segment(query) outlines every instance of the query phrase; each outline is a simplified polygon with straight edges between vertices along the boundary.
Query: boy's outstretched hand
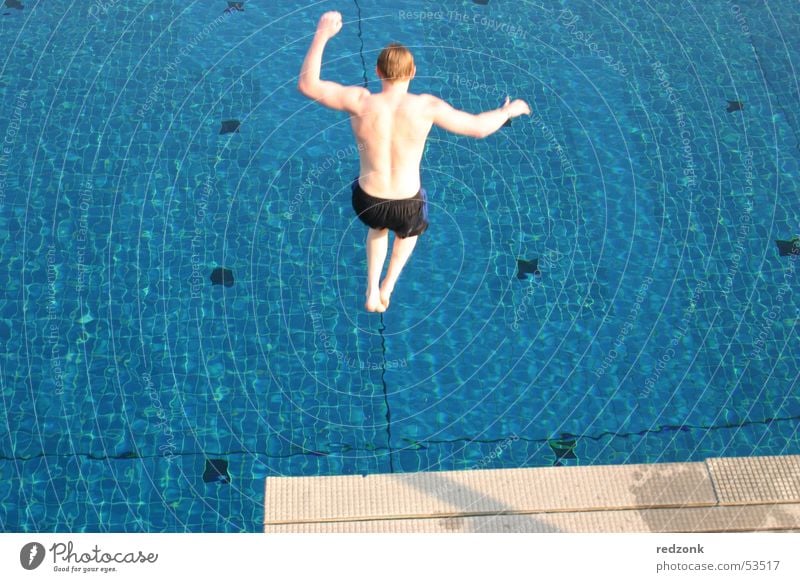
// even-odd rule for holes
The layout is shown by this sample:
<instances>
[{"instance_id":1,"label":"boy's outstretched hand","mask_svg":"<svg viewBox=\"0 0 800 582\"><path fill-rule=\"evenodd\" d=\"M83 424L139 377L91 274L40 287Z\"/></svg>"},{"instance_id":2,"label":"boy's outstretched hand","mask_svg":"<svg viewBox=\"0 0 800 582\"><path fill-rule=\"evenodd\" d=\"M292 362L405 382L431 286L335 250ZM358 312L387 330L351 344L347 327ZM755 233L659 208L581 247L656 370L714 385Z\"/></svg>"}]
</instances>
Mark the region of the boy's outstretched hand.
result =
<instances>
[{"instance_id":1,"label":"boy's outstretched hand","mask_svg":"<svg viewBox=\"0 0 800 582\"><path fill-rule=\"evenodd\" d=\"M508 113L511 118L523 115L530 115L531 111L527 103L520 99L516 99L512 102L509 97L506 97L506 101L502 108Z\"/></svg>"},{"instance_id":2,"label":"boy's outstretched hand","mask_svg":"<svg viewBox=\"0 0 800 582\"><path fill-rule=\"evenodd\" d=\"M323 14L320 19L317 27L316 36L326 40L328 40L337 34L342 28L342 14L336 11L331 11Z\"/></svg>"}]
</instances>

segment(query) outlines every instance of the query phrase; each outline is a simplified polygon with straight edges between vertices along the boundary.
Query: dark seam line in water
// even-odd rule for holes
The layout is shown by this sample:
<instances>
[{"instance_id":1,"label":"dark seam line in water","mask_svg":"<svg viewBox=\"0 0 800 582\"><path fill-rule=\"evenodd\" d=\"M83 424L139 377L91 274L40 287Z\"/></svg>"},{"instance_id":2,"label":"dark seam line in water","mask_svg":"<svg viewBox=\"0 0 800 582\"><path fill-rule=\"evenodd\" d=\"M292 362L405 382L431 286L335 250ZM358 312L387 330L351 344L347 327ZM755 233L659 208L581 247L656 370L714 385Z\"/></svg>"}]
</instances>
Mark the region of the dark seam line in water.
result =
<instances>
[{"instance_id":1,"label":"dark seam line in water","mask_svg":"<svg viewBox=\"0 0 800 582\"><path fill-rule=\"evenodd\" d=\"M363 69L363 84L364 88L368 88L368 83L367 70L365 58L363 53L363 49L364 45L363 41L361 21L361 10L357 0L353 0L357 8L358 22L358 35L360 42L360 47L359 52L362 63Z\"/></svg>"},{"instance_id":2,"label":"dark seam line in water","mask_svg":"<svg viewBox=\"0 0 800 582\"><path fill-rule=\"evenodd\" d=\"M625 438L653 433L690 430L712 430L738 428L756 425L765 425L777 422L800 420L800 416L769 418L758 421L747 421L743 423L711 426L675 425L666 425L657 429L647 429L642 431L629 433L616 433L608 431L597 435L577 435L569 434L569 438L599 440L607 436L614 438ZM340 453L359 452L393 451L392 447L375 447L368 449L357 449L347 444L337 450L329 452L321 451L300 451L283 455L270 455L249 450L235 450L223 452L211 452L207 451L183 453L174 452L171 456L200 456L204 458L211 458L235 455L264 456L269 459L283 459L297 456L324 457ZM54 454L44 453L28 456L11 456L0 455L0 461L26 461L44 457L58 457L62 458L85 457L91 460L125 460L167 458L163 455L147 455L141 456L130 452L112 456L99 456L87 453L69 454ZM486 444L495 444L509 441L510 437L494 439L472 439L464 437L450 440L428 440L423 443L436 444L475 443ZM521 437L515 439L531 443L544 444L555 438L566 438L560 436L556 437L535 439ZM418 450L428 448L421 442L404 439L410 445L403 450ZM390 457L390 464L393 470L393 464ZM387 420L389 415L387 405ZM390 434L388 425L386 431Z\"/></svg>"},{"instance_id":3,"label":"dark seam line in water","mask_svg":"<svg viewBox=\"0 0 800 582\"><path fill-rule=\"evenodd\" d=\"M168 458L164 455L139 455L132 453L124 453L120 455L102 456L84 453L68 454L39 453L35 455L28 456L10 457L0 455L0 461L27 461L44 457L67 458L85 457L90 460L104 461L109 460L136 460ZM297 452L284 455L268 455L246 450L234 450L222 452L179 452L173 453L169 456L182 457L200 456L205 459L238 455L265 456L270 459L285 459L298 456L317 457L326 457L336 453L306 452ZM350 449L336 452L349 452L356 449ZM374 450L384 450L383 447L378 447Z\"/></svg>"},{"instance_id":4,"label":"dark seam line in water","mask_svg":"<svg viewBox=\"0 0 800 582\"><path fill-rule=\"evenodd\" d=\"M393 452L391 444L392 439L391 430L391 413L388 398L388 389L385 378L386 370L386 351L385 338L382 332L386 329L383 317L383 313L381 313L381 327L379 328L381 339L383 362L381 373L381 379L386 410L386 422L387 444L389 467L391 473L395 472L393 461ZM357 0L354 0L357 9L358 25L358 35L360 42L359 52L363 69L363 86L368 89L368 82L366 62L363 51L364 45L362 31L361 9Z\"/></svg>"},{"instance_id":5,"label":"dark seam line in water","mask_svg":"<svg viewBox=\"0 0 800 582\"><path fill-rule=\"evenodd\" d=\"M517 439L531 443L546 443L550 441L565 438L600 440L606 437L619 438L625 438L665 432L672 432L696 430L713 430L739 428L757 425L766 425L783 421L800 421L800 416L787 417L769 418L762 420L730 424L709 426L699 425L666 425L653 429L645 429L641 431L625 433L606 431L596 435L564 433L552 437L536 439L517 437ZM462 439L468 441L490 444L508 441L511 437L488 440L471 439ZM426 443L445 444L463 440L455 439L454 441L446 440L427 440Z\"/></svg>"},{"instance_id":6,"label":"dark seam line in water","mask_svg":"<svg viewBox=\"0 0 800 582\"><path fill-rule=\"evenodd\" d=\"M388 397L388 389L385 378L386 370L386 353L385 336L382 334L385 329L385 325L383 317L383 313L381 313L381 327L379 328L381 339L383 362L381 373L381 379L386 410L386 420L387 442L390 472L394 474L393 454L391 442L392 442L391 427L391 415Z\"/></svg>"}]
</instances>

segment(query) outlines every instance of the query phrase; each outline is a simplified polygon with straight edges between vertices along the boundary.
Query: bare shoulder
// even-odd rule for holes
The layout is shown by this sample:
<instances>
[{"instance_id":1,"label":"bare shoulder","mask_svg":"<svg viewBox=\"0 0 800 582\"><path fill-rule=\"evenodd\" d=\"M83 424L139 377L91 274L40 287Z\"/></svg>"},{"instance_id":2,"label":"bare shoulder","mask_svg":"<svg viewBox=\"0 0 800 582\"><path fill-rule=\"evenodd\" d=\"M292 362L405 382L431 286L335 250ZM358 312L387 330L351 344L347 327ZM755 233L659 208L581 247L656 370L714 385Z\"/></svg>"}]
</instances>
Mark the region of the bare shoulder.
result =
<instances>
[{"instance_id":1,"label":"bare shoulder","mask_svg":"<svg viewBox=\"0 0 800 582\"><path fill-rule=\"evenodd\" d=\"M367 88L358 86L351 86L347 88L353 99L358 101L362 101L373 95Z\"/></svg>"},{"instance_id":2,"label":"bare shoulder","mask_svg":"<svg viewBox=\"0 0 800 582\"><path fill-rule=\"evenodd\" d=\"M347 94L345 99L346 103L346 109L350 112L355 114L359 113L361 109L368 101L368 99L372 94L368 89L358 86L349 86L345 88Z\"/></svg>"},{"instance_id":3,"label":"bare shoulder","mask_svg":"<svg viewBox=\"0 0 800 582\"><path fill-rule=\"evenodd\" d=\"M420 110L420 112L430 115L434 115L438 108L445 104L446 104L443 100L436 96L431 94L424 93L414 95L416 101L416 105Z\"/></svg>"},{"instance_id":4,"label":"bare shoulder","mask_svg":"<svg viewBox=\"0 0 800 582\"><path fill-rule=\"evenodd\" d=\"M420 94L413 95L419 99L420 103L426 106L434 106L439 103L443 102L440 98L431 94L424 93Z\"/></svg>"}]
</instances>

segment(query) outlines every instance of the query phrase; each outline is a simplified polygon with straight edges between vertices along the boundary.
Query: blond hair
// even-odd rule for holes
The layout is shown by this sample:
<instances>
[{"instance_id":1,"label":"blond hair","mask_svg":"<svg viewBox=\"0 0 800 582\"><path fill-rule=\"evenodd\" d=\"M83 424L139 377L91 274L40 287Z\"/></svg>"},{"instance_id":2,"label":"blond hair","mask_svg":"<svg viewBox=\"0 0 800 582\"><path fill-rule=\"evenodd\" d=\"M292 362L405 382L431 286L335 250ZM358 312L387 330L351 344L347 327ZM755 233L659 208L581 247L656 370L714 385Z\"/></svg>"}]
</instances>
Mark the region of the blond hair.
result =
<instances>
[{"instance_id":1,"label":"blond hair","mask_svg":"<svg viewBox=\"0 0 800 582\"><path fill-rule=\"evenodd\" d=\"M381 52L378 57L377 64L378 71L381 78L387 81L392 82L409 80L412 76L414 72L414 61L413 56L409 50L404 46L398 43L393 42L386 46Z\"/></svg>"}]
</instances>

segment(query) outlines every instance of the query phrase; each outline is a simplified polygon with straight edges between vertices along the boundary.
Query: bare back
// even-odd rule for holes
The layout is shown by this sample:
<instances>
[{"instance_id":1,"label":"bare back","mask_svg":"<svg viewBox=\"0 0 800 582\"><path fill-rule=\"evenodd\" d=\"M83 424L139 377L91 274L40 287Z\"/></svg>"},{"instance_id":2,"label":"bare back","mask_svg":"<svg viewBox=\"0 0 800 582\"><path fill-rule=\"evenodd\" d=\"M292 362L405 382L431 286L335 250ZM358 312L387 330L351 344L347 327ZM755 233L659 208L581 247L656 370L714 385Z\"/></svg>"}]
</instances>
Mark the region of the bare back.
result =
<instances>
[{"instance_id":1,"label":"bare back","mask_svg":"<svg viewBox=\"0 0 800 582\"><path fill-rule=\"evenodd\" d=\"M454 108L443 100L428 94L418 95L408 93L408 85L417 73L409 50L398 43L391 43L379 55L375 70L382 82L382 93L372 94L364 87L346 86L320 78L323 53L326 43L342 29L342 16L340 12L330 11L322 15L298 76L298 89L303 95L328 108L348 112L360 155L359 182L362 190L373 197L397 200L414 197L420 191L420 165L426 140L433 124L447 131L470 137L483 138L495 132L512 117L531 113L525 101L507 99L503 107L474 115ZM427 203L407 202L386 203L373 200L354 189L353 206L361 221L369 227L367 238L367 284L365 308L371 312L384 312L389 306L391 295L400 273L411 255L419 237L427 227ZM389 229L396 233L391 257L385 278L379 282L388 247Z\"/></svg>"},{"instance_id":2,"label":"bare back","mask_svg":"<svg viewBox=\"0 0 800 582\"><path fill-rule=\"evenodd\" d=\"M406 92L367 94L362 98L356 111L351 113L351 125L360 150L360 184L363 190L372 196L390 199L410 198L420 190L420 165L426 140L433 123L430 96L410 94Z\"/></svg>"}]
</instances>

